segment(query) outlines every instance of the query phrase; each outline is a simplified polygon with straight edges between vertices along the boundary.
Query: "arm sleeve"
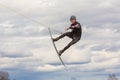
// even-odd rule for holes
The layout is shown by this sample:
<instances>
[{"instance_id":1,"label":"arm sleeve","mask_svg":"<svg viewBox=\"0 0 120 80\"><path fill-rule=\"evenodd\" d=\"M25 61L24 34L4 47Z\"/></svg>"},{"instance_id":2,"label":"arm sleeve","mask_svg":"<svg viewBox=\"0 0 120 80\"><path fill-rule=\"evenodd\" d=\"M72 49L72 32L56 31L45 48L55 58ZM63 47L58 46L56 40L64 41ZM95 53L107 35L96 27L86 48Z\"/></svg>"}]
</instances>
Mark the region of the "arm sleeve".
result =
<instances>
[{"instance_id":1,"label":"arm sleeve","mask_svg":"<svg viewBox=\"0 0 120 80\"><path fill-rule=\"evenodd\" d=\"M77 29L81 27L81 25L79 24L77 24L73 26L71 24L70 29L74 29L77 28Z\"/></svg>"}]
</instances>

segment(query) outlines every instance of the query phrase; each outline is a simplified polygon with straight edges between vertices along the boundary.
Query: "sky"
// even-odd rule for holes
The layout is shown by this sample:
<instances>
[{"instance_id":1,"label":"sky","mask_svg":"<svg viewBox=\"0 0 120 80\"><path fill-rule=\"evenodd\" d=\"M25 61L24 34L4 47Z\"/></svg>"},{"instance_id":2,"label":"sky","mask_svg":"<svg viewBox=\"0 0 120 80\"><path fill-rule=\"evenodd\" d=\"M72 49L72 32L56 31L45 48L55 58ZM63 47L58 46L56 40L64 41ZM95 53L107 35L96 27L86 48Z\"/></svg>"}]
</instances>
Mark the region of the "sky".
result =
<instances>
[{"instance_id":1,"label":"sky","mask_svg":"<svg viewBox=\"0 0 120 80\"><path fill-rule=\"evenodd\" d=\"M22 80L79 80L106 80L108 75L112 73L116 74L119 78L120 74L120 25L120 0L18 0L20 1L14 0L0 0L0 71L7 71L10 73L11 79ZM65 28L69 27L71 23L70 23L69 19L71 15L75 15L77 17L77 21L81 22L83 32L81 40L76 44L74 45L62 55L62 58L67 67L67 70L61 64L56 53L54 49L50 38L49 33L47 28L50 27L55 37L60 35L60 32L65 32ZM66 45L72 40L66 37L65 38L57 42L56 43L58 50L62 49Z\"/></svg>"}]
</instances>

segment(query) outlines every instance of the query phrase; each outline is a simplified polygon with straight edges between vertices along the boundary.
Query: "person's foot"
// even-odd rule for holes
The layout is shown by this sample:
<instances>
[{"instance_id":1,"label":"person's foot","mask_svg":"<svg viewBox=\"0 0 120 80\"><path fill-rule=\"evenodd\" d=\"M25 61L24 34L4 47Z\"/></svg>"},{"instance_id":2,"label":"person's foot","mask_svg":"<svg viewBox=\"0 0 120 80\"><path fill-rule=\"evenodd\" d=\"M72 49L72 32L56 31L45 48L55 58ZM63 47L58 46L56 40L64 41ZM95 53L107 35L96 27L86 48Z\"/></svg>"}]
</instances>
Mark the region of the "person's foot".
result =
<instances>
[{"instance_id":1,"label":"person's foot","mask_svg":"<svg viewBox=\"0 0 120 80\"><path fill-rule=\"evenodd\" d=\"M56 38L51 39L55 42L59 40Z\"/></svg>"},{"instance_id":2,"label":"person's foot","mask_svg":"<svg viewBox=\"0 0 120 80\"><path fill-rule=\"evenodd\" d=\"M60 55L58 56L61 56L63 52L61 49L58 54Z\"/></svg>"}]
</instances>

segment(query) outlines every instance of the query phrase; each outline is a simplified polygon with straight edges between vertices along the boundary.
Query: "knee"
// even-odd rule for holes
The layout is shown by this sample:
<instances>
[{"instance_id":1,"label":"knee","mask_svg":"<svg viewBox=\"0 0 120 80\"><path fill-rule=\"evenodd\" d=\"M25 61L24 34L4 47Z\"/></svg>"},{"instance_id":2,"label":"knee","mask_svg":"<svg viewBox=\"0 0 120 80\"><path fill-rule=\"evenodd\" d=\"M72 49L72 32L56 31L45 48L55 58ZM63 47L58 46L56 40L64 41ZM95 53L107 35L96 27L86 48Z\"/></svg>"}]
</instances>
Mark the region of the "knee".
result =
<instances>
[{"instance_id":1,"label":"knee","mask_svg":"<svg viewBox=\"0 0 120 80\"><path fill-rule=\"evenodd\" d=\"M73 44L77 43L80 39L79 37L78 39L74 39L73 42Z\"/></svg>"}]
</instances>

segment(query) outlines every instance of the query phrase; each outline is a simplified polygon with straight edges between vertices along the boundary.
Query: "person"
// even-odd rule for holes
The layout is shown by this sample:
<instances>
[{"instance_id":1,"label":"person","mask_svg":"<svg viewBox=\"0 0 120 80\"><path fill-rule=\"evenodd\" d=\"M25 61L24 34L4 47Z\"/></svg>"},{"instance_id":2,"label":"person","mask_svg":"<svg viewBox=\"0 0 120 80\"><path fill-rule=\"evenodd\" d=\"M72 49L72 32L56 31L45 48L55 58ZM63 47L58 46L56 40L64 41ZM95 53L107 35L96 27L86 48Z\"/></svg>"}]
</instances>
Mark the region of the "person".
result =
<instances>
[{"instance_id":1,"label":"person","mask_svg":"<svg viewBox=\"0 0 120 80\"><path fill-rule=\"evenodd\" d=\"M72 22L71 26L66 29L67 32L70 28L71 29L71 33L70 31L68 32L63 33L63 34L56 38L53 38L54 43L55 42L66 36L72 39L72 41L65 47L61 50L59 52L59 56L63 55L61 54L63 53L70 47L74 44L78 42L81 38L82 32L81 24L77 21L75 16L71 16L70 18L71 24Z\"/></svg>"}]
</instances>

